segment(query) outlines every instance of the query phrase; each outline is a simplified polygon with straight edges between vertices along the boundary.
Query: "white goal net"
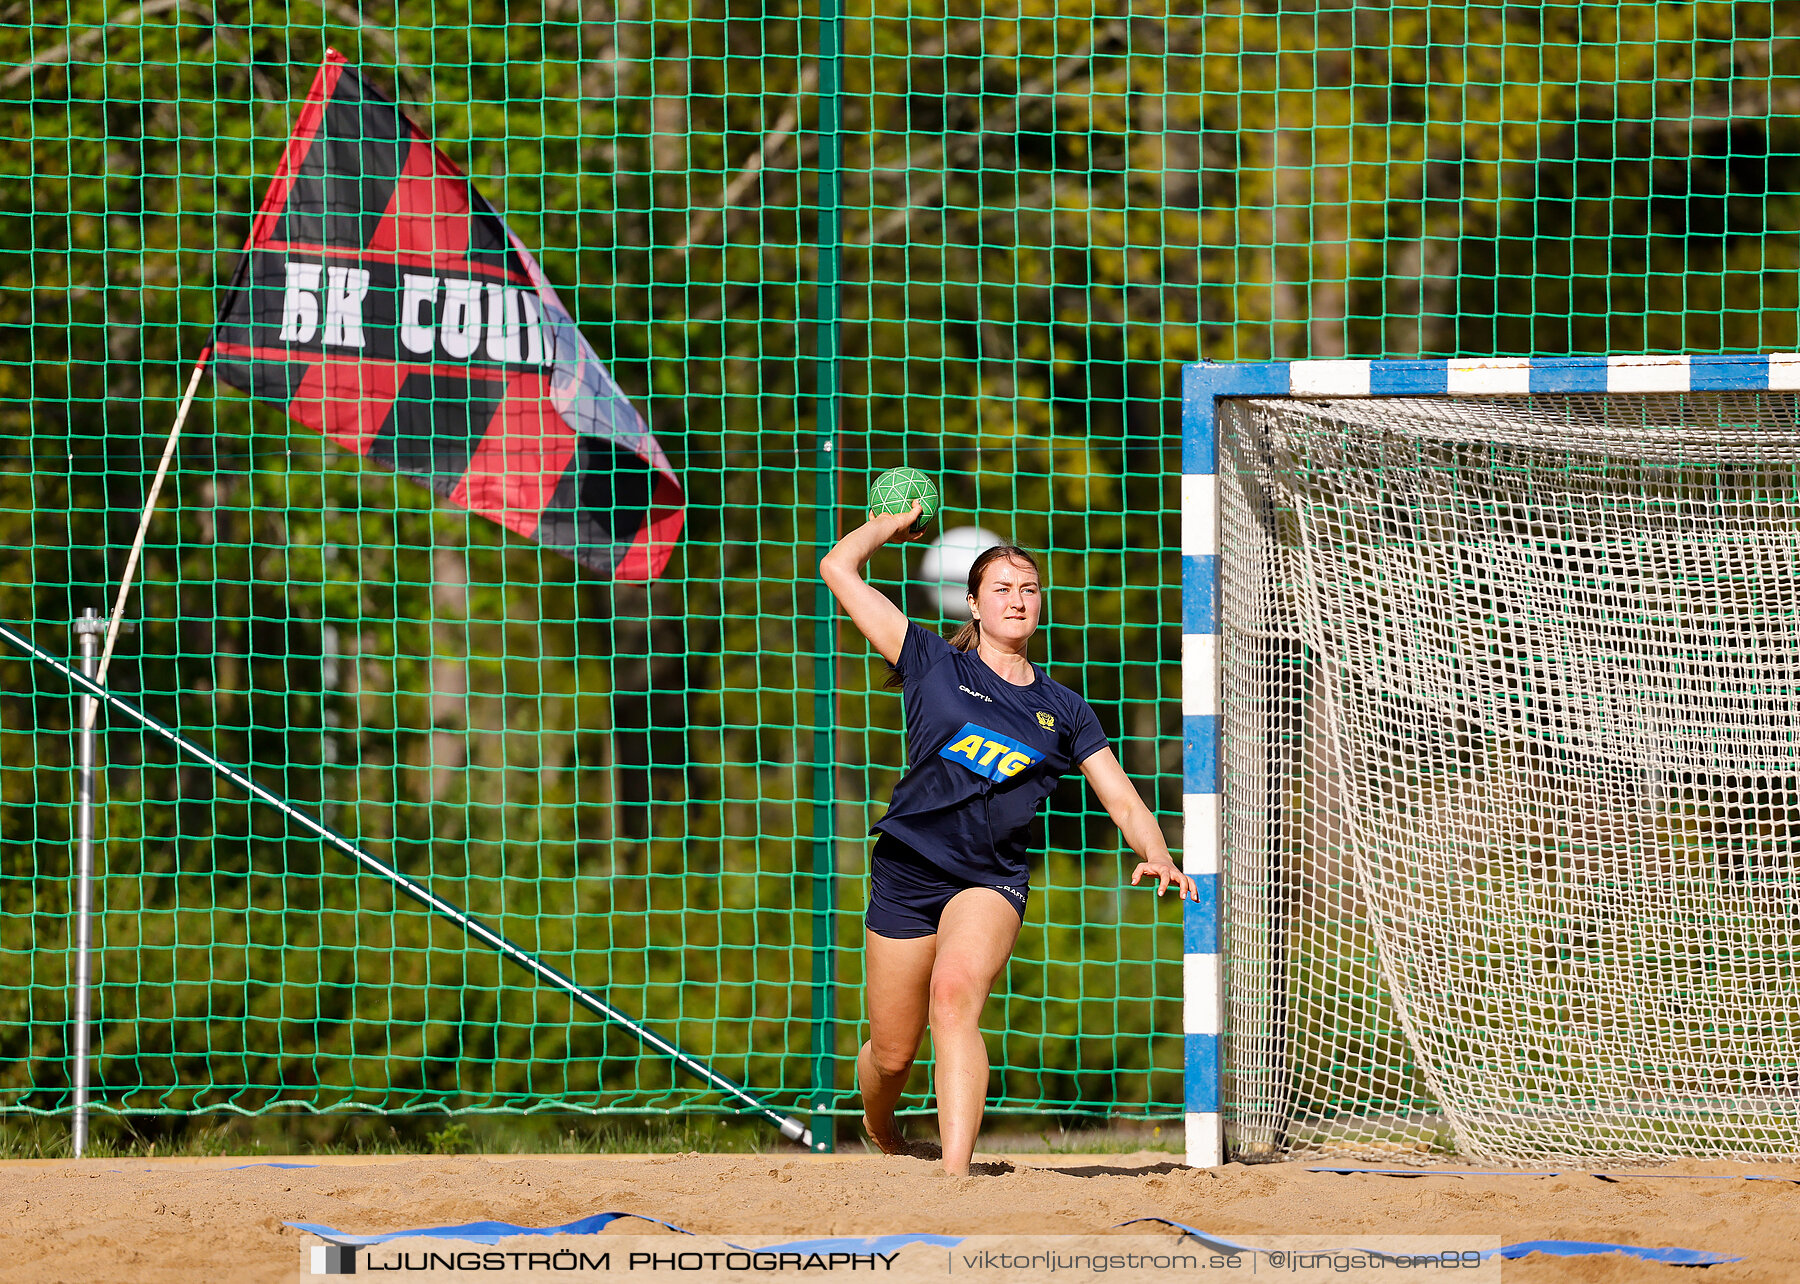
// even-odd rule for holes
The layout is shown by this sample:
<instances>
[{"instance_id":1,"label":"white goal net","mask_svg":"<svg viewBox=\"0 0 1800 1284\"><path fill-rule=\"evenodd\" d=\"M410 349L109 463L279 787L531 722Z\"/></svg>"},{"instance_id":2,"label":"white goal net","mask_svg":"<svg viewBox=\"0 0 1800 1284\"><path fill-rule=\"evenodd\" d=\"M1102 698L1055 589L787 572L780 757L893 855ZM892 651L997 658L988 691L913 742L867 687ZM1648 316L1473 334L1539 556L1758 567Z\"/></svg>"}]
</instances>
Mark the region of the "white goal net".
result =
<instances>
[{"instance_id":1,"label":"white goal net","mask_svg":"<svg viewBox=\"0 0 1800 1284\"><path fill-rule=\"evenodd\" d=\"M1219 402L1221 774L1225 819L1226 1122L1236 1155L1418 1160L1440 1153L1509 1161L1797 1156L1800 1135L1800 399L1780 393L1233 400Z\"/></svg>"}]
</instances>

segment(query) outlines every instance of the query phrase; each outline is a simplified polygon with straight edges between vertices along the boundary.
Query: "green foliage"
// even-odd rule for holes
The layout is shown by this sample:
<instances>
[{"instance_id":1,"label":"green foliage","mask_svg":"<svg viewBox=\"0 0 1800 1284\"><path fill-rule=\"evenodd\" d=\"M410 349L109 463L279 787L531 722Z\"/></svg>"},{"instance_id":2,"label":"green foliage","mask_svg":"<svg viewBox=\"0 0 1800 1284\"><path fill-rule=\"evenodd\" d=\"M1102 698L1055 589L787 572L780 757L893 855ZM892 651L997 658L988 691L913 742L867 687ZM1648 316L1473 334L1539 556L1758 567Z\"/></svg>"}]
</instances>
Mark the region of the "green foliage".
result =
<instances>
[{"instance_id":1,"label":"green foliage","mask_svg":"<svg viewBox=\"0 0 1800 1284\"><path fill-rule=\"evenodd\" d=\"M58 650L78 609L109 605L173 408L320 56L331 44L393 91L530 245L677 464L690 495L684 546L655 586L609 585L328 446L265 408L205 381L152 532L114 687L781 1104L810 1100L813 642L816 469L813 350L820 205L816 27L797 4L428 5L19 3L0 35L0 436L0 614ZM849 10L843 75L842 520L862 510L864 476L904 463L941 480L948 524L987 524L1048 556L1048 662L1087 693L1173 837L1179 808L1178 363L1197 358L1795 348L1800 99L1770 3L1377 8L1314 4L1099 7L1025 0L1004 11L877 3ZM716 1106L620 1035L592 1024L139 733L106 732L99 1038L102 1103L113 1111L690 1109ZM1179 932L1172 905L1120 889L1118 839L1073 786L1056 797L1038 895L995 1025L1003 1109L1164 1115L1179 1109ZM63 1109L69 924L69 700L52 678L0 659L0 1110ZM847 627L835 676L840 1090L855 1048L862 836L900 766L899 707ZM897 554L873 572L914 611Z\"/></svg>"}]
</instances>

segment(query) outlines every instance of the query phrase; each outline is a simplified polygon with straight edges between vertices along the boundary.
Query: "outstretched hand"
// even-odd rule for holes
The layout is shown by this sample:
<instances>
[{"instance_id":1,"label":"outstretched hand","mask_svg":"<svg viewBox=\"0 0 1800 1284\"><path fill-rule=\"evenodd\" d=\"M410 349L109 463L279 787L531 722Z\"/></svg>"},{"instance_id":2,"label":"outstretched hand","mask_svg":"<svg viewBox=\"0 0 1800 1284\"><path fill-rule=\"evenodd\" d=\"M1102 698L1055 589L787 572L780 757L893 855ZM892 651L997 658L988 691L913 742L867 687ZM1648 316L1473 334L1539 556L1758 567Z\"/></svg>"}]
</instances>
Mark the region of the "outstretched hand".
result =
<instances>
[{"instance_id":1,"label":"outstretched hand","mask_svg":"<svg viewBox=\"0 0 1800 1284\"><path fill-rule=\"evenodd\" d=\"M1175 885L1183 898L1199 900L1196 882L1169 861L1145 861L1137 866L1130 880L1132 885L1138 885L1146 874L1154 875L1158 881L1157 893L1160 898L1170 885Z\"/></svg>"},{"instance_id":2,"label":"outstretched hand","mask_svg":"<svg viewBox=\"0 0 1800 1284\"><path fill-rule=\"evenodd\" d=\"M922 503L916 500L909 511L902 513L877 513L871 510L868 515L869 526L876 528L881 535L883 544L895 542L915 542L924 538L925 534L921 520L923 513Z\"/></svg>"}]
</instances>

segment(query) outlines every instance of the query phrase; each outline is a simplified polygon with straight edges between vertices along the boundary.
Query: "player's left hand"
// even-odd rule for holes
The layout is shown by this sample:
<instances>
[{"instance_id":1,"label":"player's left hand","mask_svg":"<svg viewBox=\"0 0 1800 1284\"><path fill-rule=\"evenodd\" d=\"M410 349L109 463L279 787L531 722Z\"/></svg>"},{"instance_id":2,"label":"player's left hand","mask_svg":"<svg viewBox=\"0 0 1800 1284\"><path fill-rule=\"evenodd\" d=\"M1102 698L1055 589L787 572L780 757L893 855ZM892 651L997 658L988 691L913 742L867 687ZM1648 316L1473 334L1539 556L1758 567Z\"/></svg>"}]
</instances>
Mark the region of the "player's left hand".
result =
<instances>
[{"instance_id":1,"label":"player's left hand","mask_svg":"<svg viewBox=\"0 0 1800 1284\"><path fill-rule=\"evenodd\" d=\"M1131 876L1131 885L1138 885L1146 874L1154 875L1158 881L1157 893L1160 898L1170 885L1175 885L1183 898L1199 900L1195 881L1171 863L1163 861L1146 861L1139 864Z\"/></svg>"}]
</instances>

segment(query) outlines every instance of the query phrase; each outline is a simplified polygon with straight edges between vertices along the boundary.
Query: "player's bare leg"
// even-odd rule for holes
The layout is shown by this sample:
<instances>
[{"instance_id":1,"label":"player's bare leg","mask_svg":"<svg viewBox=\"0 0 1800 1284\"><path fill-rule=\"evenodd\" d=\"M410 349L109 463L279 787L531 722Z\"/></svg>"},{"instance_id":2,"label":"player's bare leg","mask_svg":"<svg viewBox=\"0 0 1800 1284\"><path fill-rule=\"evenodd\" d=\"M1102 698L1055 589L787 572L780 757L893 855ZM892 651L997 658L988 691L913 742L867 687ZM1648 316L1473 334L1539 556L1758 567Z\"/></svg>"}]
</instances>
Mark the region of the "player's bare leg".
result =
<instances>
[{"instance_id":1,"label":"player's bare leg","mask_svg":"<svg viewBox=\"0 0 1800 1284\"><path fill-rule=\"evenodd\" d=\"M929 993L937 936L896 939L866 931L867 1005L871 1036L860 1048L857 1064L858 1085L864 1104L863 1124L872 1142L886 1155L909 1153L908 1143L901 1137L893 1112L904 1090L927 1024Z\"/></svg>"},{"instance_id":2,"label":"player's bare leg","mask_svg":"<svg viewBox=\"0 0 1800 1284\"><path fill-rule=\"evenodd\" d=\"M988 888L971 888L957 894L946 907L939 924L936 954L929 982L929 1020L936 1059L936 1091L944 1170L956 1176L967 1173L985 1107L989 1076L987 1049L979 1028L980 1014L994 982L1009 957L1021 925L1017 912L1003 894Z\"/></svg>"}]
</instances>

